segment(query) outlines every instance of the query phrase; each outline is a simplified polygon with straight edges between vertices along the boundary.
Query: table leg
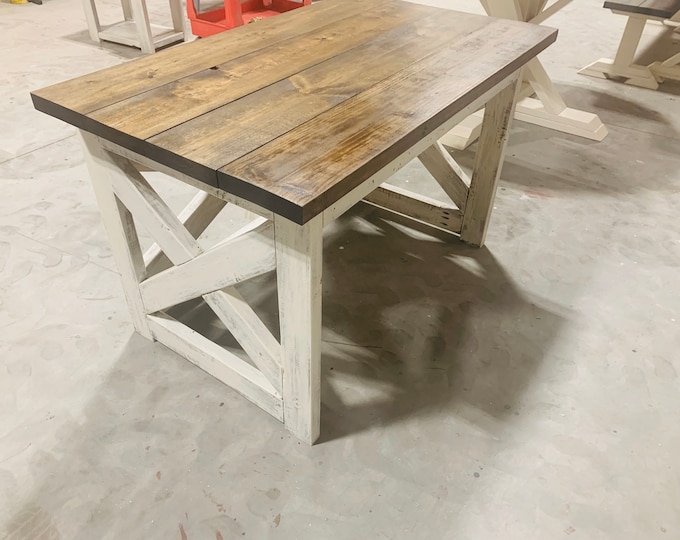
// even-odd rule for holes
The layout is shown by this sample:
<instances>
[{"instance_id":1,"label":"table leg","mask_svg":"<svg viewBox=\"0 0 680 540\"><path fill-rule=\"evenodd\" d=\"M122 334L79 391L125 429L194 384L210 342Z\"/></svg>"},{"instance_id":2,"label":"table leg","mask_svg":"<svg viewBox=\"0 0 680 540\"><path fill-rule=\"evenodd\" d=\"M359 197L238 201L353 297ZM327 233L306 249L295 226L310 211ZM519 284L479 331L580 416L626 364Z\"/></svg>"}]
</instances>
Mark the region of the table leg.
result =
<instances>
[{"instance_id":1,"label":"table leg","mask_svg":"<svg viewBox=\"0 0 680 540\"><path fill-rule=\"evenodd\" d=\"M318 438L320 430L320 357L322 290L322 216L320 215L301 226L280 217L275 217L275 237L283 377L283 388L284 422L288 430L304 442L311 444Z\"/></svg>"},{"instance_id":2,"label":"table leg","mask_svg":"<svg viewBox=\"0 0 680 540\"><path fill-rule=\"evenodd\" d=\"M502 167L510 123L516 99L516 95L521 83L516 83L506 87L487 103L485 110L479 142L472 173L471 182L462 221L461 240L470 244L481 247L484 243L495 196L496 188Z\"/></svg>"},{"instance_id":3,"label":"table leg","mask_svg":"<svg viewBox=\"0 0 680 540\"><path fill-rule=\"evenodd\" d=\"M229 386L279 420L283 420L281 349L276 339L233 286L275 269L272 224L261 216L206 251L196 238L224 206L218 201L209 203L202 197L194 199L178 218L129 159L105 149L99 138L83 131L82 137L93 186L136 331L148 338L159 341ZM251 364L169 315L168 310L174 306L201 297L242 347ZM170 262L154 274L148 269L159 257L157 249L150 248L148 266L144 261L134 223L144 228ZM318 345L314 350L318 361ZM208 215L197 216L196 211ZM311 434L304 439L311 442Z\"/></svg>"},{"instance_id":4,"label":"table leg","mask_svg":"<svg viewBox=\"0 0 680 540\"><path fill-rule=\"evenodd\" d=\"M151 340L152 338L138 284L145 278L146 270L132 215L113 192L113 177L126 177L122 167L134 167L128 160L111 154L102 149L96 137L86 132L81 132L85 153L85 157L104 226L107 233L112 253L121 278L123 288L136 331Z\"/></svg>"}]
</instances>

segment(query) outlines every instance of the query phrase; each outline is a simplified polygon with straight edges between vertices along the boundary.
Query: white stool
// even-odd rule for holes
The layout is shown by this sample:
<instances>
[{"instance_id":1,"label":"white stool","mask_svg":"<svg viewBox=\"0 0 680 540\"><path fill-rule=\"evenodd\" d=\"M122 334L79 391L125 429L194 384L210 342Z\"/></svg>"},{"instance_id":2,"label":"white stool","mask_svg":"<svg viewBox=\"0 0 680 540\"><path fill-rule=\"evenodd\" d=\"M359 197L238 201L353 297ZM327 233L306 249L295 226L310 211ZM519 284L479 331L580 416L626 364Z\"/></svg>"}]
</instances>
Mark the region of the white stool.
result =
<instances>
[{"instance_id":1,"label":"white stool","mask_svg":"<svg viewBox=\"0 0 680 540\"><path fill-rule=\"evenodd\" d=\"M150 24L145 0L121 0L124 17L124 20L103 29L100 24L96 9L95 0L83 0L83 4L89 32L92 39L97 42L104 40L140 48L145 53L154 53L157 48L185 39L183 10L180 0L169 0L172 19L172 27Z\"/></svg>"}]
</instances>

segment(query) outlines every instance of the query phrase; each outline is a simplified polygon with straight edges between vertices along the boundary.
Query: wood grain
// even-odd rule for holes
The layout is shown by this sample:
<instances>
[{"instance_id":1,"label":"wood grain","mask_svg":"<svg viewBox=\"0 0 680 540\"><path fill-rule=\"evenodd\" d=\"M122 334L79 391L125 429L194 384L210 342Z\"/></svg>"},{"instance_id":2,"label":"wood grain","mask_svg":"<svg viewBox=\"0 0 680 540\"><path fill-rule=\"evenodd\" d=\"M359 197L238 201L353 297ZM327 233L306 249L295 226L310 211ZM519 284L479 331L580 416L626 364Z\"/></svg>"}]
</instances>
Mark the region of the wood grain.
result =
<instances>
[{"instance_id":1,"label":"wood grain","mask_svg":"<svg viewBox=\"0 0 680 540\"><path fill-rule=\"evenodd\" d=\"M456 40L432 55L384 80L358 95L219 170L218 175L219 187L257 202L280 213L299 223L305 223L366 179L433 129L455 114L478 96L521 67L555 38L555 32L547 28L528 26L523 23L490 19L489 25ZM324 141L323 146L316 144L320 140Z\"/></svg>"},{"instance_id":2,"label":"wood grain","mask_svg":"<svg viewBox=\"0 0 680 540\"><path fill-rule=\"evenodd\" d=\"M314 217L523 65L554 41L557 31L524 23L477 16L394 0L325 0L318 4L177 48L32 93L35 107L179 174L228 193L301 224Z\"/></svg>"},{"instance_id":3,"label":"wood grain","mask_svg":"<svg viewBox=\"0 0 680 540\"><path fill-rule=\"evenodd\" d=\"M93 112L89 116L96 121L140 139L145 139L249 94L351 49L371 39L376 35L400 26L415 18L425 17L429 12L426 7L416 4L405 3L398 9L392 9L388 6L379 6L362 12L362 24L348 33L345 20L338 20L271 45L264 51L259 50L213 67Z\"/></svg>"},{"instance_id":4,"label":"wood grain","mask_svg":"<svg viewBox=\"0 0 680 540\"><path fill-rule=\"evenodd\" d=\"M77 112L85 114L123 100L249 54L267 49L278 42L298 35L302 29L309 31L327 25L331 20L340 21L351 17L366 6L366 0L343 0L339 2L323 2L261 21L254 25L248 25L159 52L149 56L89 74L33 92L32 94ZM384 4L389 0L370 0L371 4L377 6Z\"/></svg>"},{"instance_id":5,"label":"wood grain","mask_svg":"<svg viewBox=\"0 0 680 540\"><path fill-rule=\"evenodd\" d=\"M191 161L186 165L192 170L197 163L204 167L208 175L224 165L278 137L432 53L447 43L452 33L472 32L488 24L487 19L463 15L459 18L442 20L437 14L387 32L359 46L213 111L148 139L152 144Z\"/></svg>"}]
</instances>

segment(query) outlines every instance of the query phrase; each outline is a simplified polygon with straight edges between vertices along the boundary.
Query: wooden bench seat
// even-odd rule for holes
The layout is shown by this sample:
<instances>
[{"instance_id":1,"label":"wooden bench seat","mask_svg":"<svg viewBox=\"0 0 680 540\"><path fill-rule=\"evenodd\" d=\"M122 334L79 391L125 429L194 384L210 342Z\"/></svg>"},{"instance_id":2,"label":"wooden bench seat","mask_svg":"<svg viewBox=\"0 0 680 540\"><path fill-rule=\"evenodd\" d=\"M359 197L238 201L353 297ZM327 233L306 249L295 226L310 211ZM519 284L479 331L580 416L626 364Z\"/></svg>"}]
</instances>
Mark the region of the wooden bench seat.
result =
<instances>
[{"instance_id":1,"label":"wooden bench seat","mask_svg":"<svg viewBox=\"0 0 680 540\"><path fill-rule=\"evenodd\" d=\"M659 19L671 19L680 9L680 0L620 0L616 1L606 1L603 7L610 10L628 13L633 13Z\"/></svg>"},{"instance_id":2,"label":"wooden bench seat","mask_svg":"<svg viewBox=\"0 0 680 540\"><path fill-rule=\"evenodd\" d=\"M609 9L614 13L628 16L628 21L621 39L615 59L601 59L583 68L579 73L602 78L609 78L616 77L625 79L625 83L657 90L659 83L666 79L680 80L680 53L674 54L665 59L658 60L648 65L636 64L634 58L647 20L653 20L660 21L667 26L676 28L680 26L680 0L607 0L603 7ZM672 30L668 29L667 35L671 34ZM660 38L665 39L667 34Z\"/></svg>"}]
</instances>

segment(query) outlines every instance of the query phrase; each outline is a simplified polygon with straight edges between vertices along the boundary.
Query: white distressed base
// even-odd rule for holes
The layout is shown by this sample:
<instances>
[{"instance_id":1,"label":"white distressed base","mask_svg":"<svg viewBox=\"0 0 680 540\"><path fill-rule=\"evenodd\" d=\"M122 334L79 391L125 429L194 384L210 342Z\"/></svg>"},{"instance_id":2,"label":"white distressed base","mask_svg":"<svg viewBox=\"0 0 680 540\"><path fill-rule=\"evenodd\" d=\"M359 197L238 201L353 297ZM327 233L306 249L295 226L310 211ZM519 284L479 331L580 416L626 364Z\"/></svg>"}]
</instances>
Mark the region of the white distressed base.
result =
<instances>
[{"instance_id":1,"label":"white distressed base","mask_svg":"<svg viewBox=\"0 0 680 540\"><path fill-rule=\"evenodd\" d=\"M516 119L544 127L598 141L603 140L609 132L597 115L568 107L557 113L548 112L543 104L539 99L531 98L525 98L517 105L515 115Z\"/></svg>"},{"instance_id":2,"label":"white distressed base","mask_svg":"<svg viewBox=\"0 0 680 540\"><path fill-rule=\"evenodd\" d=\"M207 191L197 196L176 216L139 172L139 166L167 172L194 186L196 181L104 139L82 132L85 154L103 220L122 281L135 329L146 337L160 342L235 390L283 423L289 431L305 443L313 444L320 435L322 256L323 226L361 200L456 236L471 244L481 247L487 230L520 75L516 72L421 140L322 213L301 225L199 183ZM167 314L170 307L201 297L236 339L251 362L247 362ZM470 178L437 140L462 118L486 104L479 149ZM277 340L238 292L234 285L276 269L277 275L281 342ZM451 200L445 203L382 182L417 156ZM200 236L228 202L240 203L262 216L207 250L201 245ZM157 243L142 254L136 227L143 227Z\"/></svg>"},{"instance_id":3,"label":"white distressed base","mask_svg":"<svg viewBox=\"0 0 680 540\"><path fill-rule=\"evenodd\" d=\"M625 79L625 83L631 85L656 90L659 85L656 78L650 69L645 66L632 64L626 65L618 65L611 59L604 58L592 63L578 71L579 74L605 79L616 78L620 78Z\"/></svg>"},{"instance_id":4,"label":"white distressed base","mask_svg":"<svg viewBox=\"0 0 680 540\"><path fill-rule=\"evenodd\" d=\"M665 25L675 27L679 25L680 21L674 21L675 17L680 18L680 13L669 20L637 14L633 14L612 10L614 13L624 15L628 17L627 23L620 41L615 59L601 59L585 67L577 73L600 78L616 78L623 79L626 84L656 90L665 79L680 80L680 52L665 60L653 62L648 66L636 64L634 60L646 23L650 21L661 22Z\"/></svg>"}]
</instances>

